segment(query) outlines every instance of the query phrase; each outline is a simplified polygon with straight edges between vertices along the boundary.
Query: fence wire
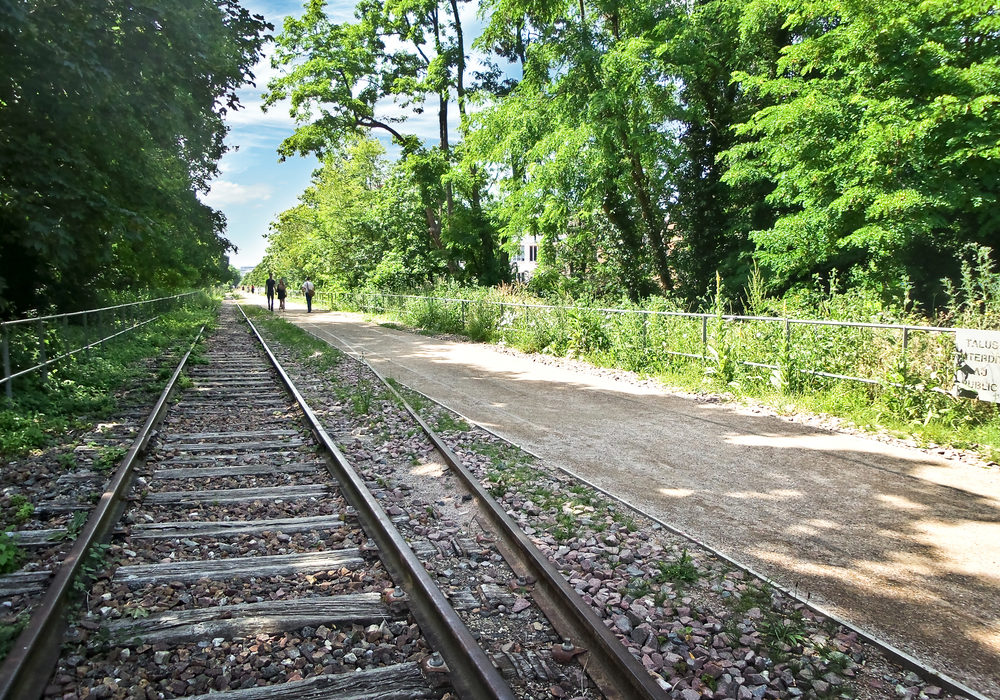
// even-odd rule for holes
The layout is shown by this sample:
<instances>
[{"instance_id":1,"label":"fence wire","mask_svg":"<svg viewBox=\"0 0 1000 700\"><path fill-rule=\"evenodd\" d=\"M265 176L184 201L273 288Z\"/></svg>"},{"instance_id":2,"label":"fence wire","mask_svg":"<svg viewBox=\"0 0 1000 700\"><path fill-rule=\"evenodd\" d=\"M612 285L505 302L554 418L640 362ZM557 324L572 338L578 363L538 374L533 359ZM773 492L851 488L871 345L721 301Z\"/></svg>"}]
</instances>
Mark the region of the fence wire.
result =
<instances>
[{"instance_id":1,"label":"fence wire","mask_svg":"<svg viewBox=\"0 0 1000 700\"><path fill-rule=\"evenodd\" d=\"M0 322L0 353L2 357L3 375L0 379L8 399L13 397L13 380L40 371L44 377L49 367L73 355L99 347L102 343L130 332L162 317L160 313L150 317L149 312L169 308L173 303L201 292L190 292L181 294L93 309Z\"/></svg>"},{"instance_id":2,"label":"fence wire","mask_svg":"<svg viewBox=\"0 0 1000 700\"><path fill-rule=\"evenodd\" d=\"M949 393L956 365L953 335L961 329L937 326L614 308L585 307L368 292L327 293L331 308L355 308L370 313L414 313L449 332L466 332L472 322L495 321L500 338L534 335L537 339L535 350L545 349L544 340L558 336L558 327L574 329L573 343L595 349L618 350L621 357L632 357L636 369L649 366L666 357L700 361L711 367L724 367L726 362L771 373L776 381L791 382L798 376ZM911 377L937 378L942 386L906 381Z\"/></svg>"}]
</instances>

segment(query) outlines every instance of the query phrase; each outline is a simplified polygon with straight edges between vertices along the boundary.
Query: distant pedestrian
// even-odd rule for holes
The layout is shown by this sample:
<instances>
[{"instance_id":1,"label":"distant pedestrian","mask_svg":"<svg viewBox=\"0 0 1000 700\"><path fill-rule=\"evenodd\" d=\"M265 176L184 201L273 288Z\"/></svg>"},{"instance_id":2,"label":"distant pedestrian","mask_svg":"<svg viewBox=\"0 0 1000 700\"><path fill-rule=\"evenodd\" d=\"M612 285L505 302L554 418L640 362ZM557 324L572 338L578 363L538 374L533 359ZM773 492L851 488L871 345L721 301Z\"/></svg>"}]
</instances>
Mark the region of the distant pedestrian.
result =
<instances>
[{"instance_id":1,"label":"distant pedestrian","mask_svg":"<svg viewBox=\"0 0 1000 700\"><path fill-rule=\"evenodd\" d=\"M302 291L305 296L307 304L307 313L311 313L312 298L316 287L314 285L307 276L301 288Z\"/></svg>"},{"instance_id":2,"label":"distant pedestrian","mask_svg":"<svg viewBox=\"0 0 1000 700\"><path fill-rule=\"evenodd\" d=\"M250 292L251 290L251 294L255 294L255 285L251 285Z\"/></svg>"},{"instance_id":3,"label":"distant pedestrian","mask_svg":"<svg viewBox=\"0 0 1000 700\"><path fill-rule=\"evenodd\" d=\"M285 278L281 277L276 286L277 295L279 302L279 311L285 311L285 300L287 292L287 287Z\"/></svg>"},{"instance_id":4,"label":"distant pedestrian","mask_svg":"<svg viewBox=\"0 0 1000 700\"><path fill-rule=\"evenodd\" d=\"M274 308L274 301L276 282L273 277L273 274L269 273L269 277L266 281L266 294L268 309L273 312Z\"/></svg>"}]
</instances>

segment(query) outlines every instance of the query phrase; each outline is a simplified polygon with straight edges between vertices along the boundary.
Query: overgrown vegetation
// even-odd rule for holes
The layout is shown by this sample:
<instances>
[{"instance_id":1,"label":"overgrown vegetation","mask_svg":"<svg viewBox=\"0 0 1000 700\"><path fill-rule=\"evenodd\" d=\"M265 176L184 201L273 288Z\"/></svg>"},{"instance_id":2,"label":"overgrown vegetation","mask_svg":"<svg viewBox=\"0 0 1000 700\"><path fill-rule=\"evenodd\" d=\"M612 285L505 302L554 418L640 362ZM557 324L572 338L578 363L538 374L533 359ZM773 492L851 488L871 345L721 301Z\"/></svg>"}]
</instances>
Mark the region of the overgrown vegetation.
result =
<instances>
[{"instance_id":1,"label":"overgrown vegetation","mask_svg":"<svg viewBox=\"0 0 1000 700\"><path fill-rule=\"evenodd\" d=\"M106 446L98 449L93 465L96 470L102 472L110 472L114 470L125 455L127 451L125 448L118 446Z\"/></svg>"},{"instance_id":2,"label":"overgrown vegetation","mask_svg":"<svg viewBox=\"0 0 1000 700\"><path fill-rule=\"evenodd\" d=\"M12 622L4 624L0 624L0 659L4 659L13 646L15 641L21 632L27 625L29 618L28 614L23 614L16 617Z\"/></svg>"},{"instance_id":3,"label":"overgrown vegetation","mask_svg":"<svg viewBox=\"0 0 1000 700\"><path fill-rule=\"evenodd\" d=\"M687 549L688 548L684 548L679 558L672 562L661 561L656 563L659 573L656 577L656 582L661 583L670 582L679 585L693 583L698 580L699 574L696 566Z\"/></svg>"},{"instance_id":4,"label":"overgrown vegetation","mask_svg":"<svg viewBox=\"0 0 1000 700\"><path fill-rule=\"evenodd\" d=\"M151 0L138 5L112 0L81 0L72 3L20 0L0 3L0 134L0 243L4 259L0 274L0 318L6 319L36 311L89 309L121 296L133 298L153 290L175 290L234 280L224 253L232 246L224 236L225 217L201 201L226 149L224 115L240 107L237 93L263 51L268 23L230 0Z\"/></svg>"},{"instance_id":5,"label":"overgrown vegetation","mask_svg":"<svg viewBox=\"0 0 1000 700\"><path fill-rule=\"evenodd\" d=\"M289 98L298 127L280 146L282 156L315 153L324 163L298 204L274 221L265 260L246 280L259 285L268 274L310 275L322 289L406 290L438 279L486 286L513 279L510 262L537 262L532 291L548 297L643 299L668 295L686 309L708 310L718 273L729 305L743 305L739 293L758 263L769 294L808 291L817 277L829 290L838 269L847 285L888 301L906 293L932 311L945 301L947 287L959 285L966 246L996 246L1000 43L994 6L979 0L887 0L879 5L828 0L709 0L693 3L642 0L612 8L593 0L555 0L541 4L484 0L481 9L488 25L469 47L457 3L438 0L414 6L372 0L343 22L322 2L309 2L276 39L275 67L265 100L272 107ZM435 143L423 140L409 120L436 109L440 130ZM389 163L374 135L391 137L401 156ZM463 321L473 338L488 331L472 312ZM598 340L584 322L576 339L592 347ZM470 70L470 49L480 67Z\"/></svg>"},{"instance_id":6,"label":"overgrown vegetation","mask_svg":"<svg viewBox=\"0 0 1000 700\"><path fill-rule=\"evenodd\" d=\"M332 369L340 363L344 354L338 349L279 317L262 307L247 305L242 308L255 324L264 329L277 342L298 354L300 360L312 369L321 372Z\"/></svg>"},{"instance_id":7,"label":"overgrown vegetation","mask_svg":"<svg viewBox=\"0 0 1000 700\"><path fill-rule=\"evenodd\" d=\"M0 531L0 575L10 573L19 569L24 559L24 552L6 531Z\"/></svg>"},{"instance_id":8,"label":"overgrown vegetation","mask_svg":"<svg viewBox=\"0 0 1000 700\"><path fill-rule=\"evenodd\" d=\"M45 377L36 372L15 380L12 400L0 399L0 458L7 459L46 447L74 430L84 428L113 413L116 407L115 392L136 377L142 376L155 359L177 357L189 347L199 327L213 319L219 302L206 295L196 295L180 308L165 315L159 320L111 340L88 352L75 354L54 365ZM15 344L11 351L12 356L30 360L38 342L32 337L21 345ZM59 459L67 467L75 463L73 455L68 453ZM53 343L50 347L50 356L60 346ZM172 369L165 370L168 377Z\"/></svg>"},{"instance_id":9,"label":"overgrown vegetation","mask_svg":"<svg viewBox=\"0 0 1000 700\"><path fill-rule=\"evenodd\" d=\"M843 417L863 428L883 428L932 444L948 444L980 451L987 459L1000 457L1000 413L994 404L952 397L950 393L954 372L953 337L949 334L909 331L904 355L901 330L783 322L783 318L924 325L957 323L980 329L1000 320L1000 276L984 253L967 264L963 283L939 318L921 317L905 297L887 307L877 296L858 290L816 288L779 299L767 297L754 277L744 291L748 315L775 319L730 321L720 285L713 303L714 312L700 317L669 315L677 309L660 297L636 305L620 300L610 312L607 302L584 301L548 309L542 300L516 288L460 288L446 285L427 297L392 297L361 292L333 296L335 306L391 319L415 328L455 334L460 319L476 319L477 338L529 351L585 359L601 366L620 368L662 378L667 384L697 391L721 392L770 403L780 412L810 411ZM819 373L861 377L871 384L827 377ZM775 365L776 370L747 363Z\"/></svg>"}]
</instances>

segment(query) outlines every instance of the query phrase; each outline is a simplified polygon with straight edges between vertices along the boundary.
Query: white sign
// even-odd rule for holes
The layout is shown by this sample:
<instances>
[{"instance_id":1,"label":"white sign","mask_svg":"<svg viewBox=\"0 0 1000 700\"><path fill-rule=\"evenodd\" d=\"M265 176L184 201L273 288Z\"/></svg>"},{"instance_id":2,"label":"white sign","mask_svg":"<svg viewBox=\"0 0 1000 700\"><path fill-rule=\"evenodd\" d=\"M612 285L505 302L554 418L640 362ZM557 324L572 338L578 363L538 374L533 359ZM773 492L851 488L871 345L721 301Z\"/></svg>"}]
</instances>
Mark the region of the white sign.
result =
<instances>
[{"instance_id":1,"label":"white sign","mask_svg":"<svg viewBox=\"0 0 1000 700\"><path fill-rule=\"evenodd\" d=\"M958 357L958 370L956 374L956 392L962 395L978 398L983 401L1000 402L1000 331L958 329L956 333L956 346Z\"/></svg>"}]
</instances>

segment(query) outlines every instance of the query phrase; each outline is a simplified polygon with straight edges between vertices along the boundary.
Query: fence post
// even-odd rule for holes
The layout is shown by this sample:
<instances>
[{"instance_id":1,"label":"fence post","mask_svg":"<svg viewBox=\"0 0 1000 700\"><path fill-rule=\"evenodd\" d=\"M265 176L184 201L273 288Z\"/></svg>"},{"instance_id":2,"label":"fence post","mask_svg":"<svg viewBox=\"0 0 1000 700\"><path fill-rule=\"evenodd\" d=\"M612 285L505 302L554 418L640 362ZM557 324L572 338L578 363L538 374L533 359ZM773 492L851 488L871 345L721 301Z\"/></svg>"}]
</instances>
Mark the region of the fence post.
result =
<instances>
[{"instance_id":1,"label":"fence post","mask_svg":"<svg viewBox=\"0 0 1000 700\"><path fill-rule=\"evenodd\" d=\"M48 369L44 366L47 360L45 344L45 329L43 321L38 321L37 323L39 339L39 357L41 368L41 375L43 383L47 381Z\"/></svg>"},{"instance_id":2,"label":"fence post","mask_svg":"<svg viewBox=\"0 0 1000 700\"><path fill-rule=\"evenodd\" d=\"M702 344L703 348L702 355L702 360L707 359L707 348L708 334L707 327L708 315L702 315Z\"/></svg>"},{"instance_id":3,"label":"fence post","mask_svg":"<svg viewBox=\"0 0 1000 700\"><path fill-rule=\"evenodd\" d=\"M4 325L2 333L2 342L0 342L2 346L2 359L5 382L5 392L8 400L12 399L12 385L9 346L9 328Z\"/></svg>"},{"instance_id":4,"label":"fence post","mask_svg":"<svg viewBox=\"0 0 1000 700\"><path fill-rule=\"evenodd\" d=\"M904 377L904 383L907 370L908 333L909 329L905 326L902 330L902 348L901 365Z\"/></svg>"},{"instance_id":5,"label":"fence post","mask_svg":"<svg viewBox=\"0 0 1000 700\"><path fill-rule=\"evenodd\" d=\"M467 320L466 322L467 314L467 307L468 301L464 299L461 301L461 305L462 327L464 331L467 327Z\"/></svg>"}]
</instances>

